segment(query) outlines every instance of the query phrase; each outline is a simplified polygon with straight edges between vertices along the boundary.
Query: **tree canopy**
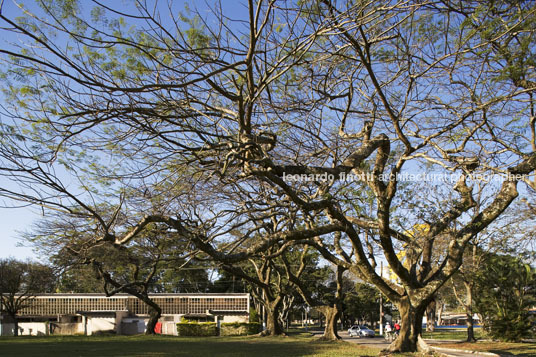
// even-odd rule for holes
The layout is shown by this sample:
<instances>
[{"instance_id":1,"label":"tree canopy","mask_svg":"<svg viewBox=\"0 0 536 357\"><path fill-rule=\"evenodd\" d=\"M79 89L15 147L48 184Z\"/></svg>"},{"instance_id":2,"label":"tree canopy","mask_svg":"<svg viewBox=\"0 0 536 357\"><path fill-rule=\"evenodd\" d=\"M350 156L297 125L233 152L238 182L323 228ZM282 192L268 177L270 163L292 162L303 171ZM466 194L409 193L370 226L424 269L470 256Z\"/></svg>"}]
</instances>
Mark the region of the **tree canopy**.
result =
<instances>
[{"instance_id":1,"label":"tree canopy","mask_svg":"<svg viewBox=\"0 0 536 357\"><path fill-rule=\"evenodd\" d=\"M33 297L39 293L49 293L54 291L56 284L56 277L52 268L39 263L19 261L11 257L6 259L0 259L0 313L9 316L14 324L14 335L18 337L18 324L17 315L19 311L27 307L31 306Z\"/></svg>"},{"instance_id":2,"label":"tree canopy","mask_svg":"<svg viewBox=\"0 0 536 357\"><path fill-rule=\"evenodd\" d=\"M447 1L427 2L254 1L248 0L238 11L220 3L197 9L179 9L175 3L134 1L131 7L71 1L42 1L18 11L1 7L3 104L1 111L0 173L15 183L0 189L2 196L88 220L94 245L106 242L117 248L128 245L154 226L166 227L215 260L228 264L256 256L279 254L292 245L305 244L317 250L324 258L377 286L399 309L403 323L399 339L390 347L394 352L427 349L420 336L422 315L435 293L460 266L466 245L504 212L518 194L518 181L530 184L536 164L534 33L535 5L532 1L514 2ZM486 189L491 198L485 206L476 205L474 182L496 173L501 178ZM401 284L384 279L376 271L377 259L385 259Z\"/></svg>"}]
</instances>

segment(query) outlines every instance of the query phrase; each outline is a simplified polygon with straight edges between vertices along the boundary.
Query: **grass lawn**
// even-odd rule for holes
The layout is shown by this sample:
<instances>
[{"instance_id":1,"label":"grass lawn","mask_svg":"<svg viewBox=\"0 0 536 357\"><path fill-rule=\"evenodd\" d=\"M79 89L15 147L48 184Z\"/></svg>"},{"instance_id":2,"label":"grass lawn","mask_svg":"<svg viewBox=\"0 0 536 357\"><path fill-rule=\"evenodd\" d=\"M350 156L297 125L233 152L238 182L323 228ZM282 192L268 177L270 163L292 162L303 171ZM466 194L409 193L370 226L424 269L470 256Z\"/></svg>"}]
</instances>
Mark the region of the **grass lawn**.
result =
<instances>
[{"instance_id":1,"label":"grass lawn","mask_svg":"<svg viewBox=\"0 0 536 357\"><path fill-rule=\"evenodd\" d=\"M432 333L423 331L423 337L426 339L432 338L438 340L457 340L461 342L449 343L442 343L437 345L439 346L449 348L487 352L492 352L501 355L532 356L536 356L536 343L509 343L489 341L487 336L481 328L475 328L474 332L477 339L483 339L485 340L474 343L469 343L465 342L467 335L466 329L438 329Z\"/></svg>"},{"instance_id":2,"label":"grass lawn","mask_svg":"<svg viewBox=\"0 0 536 357\"><path fill-rule=\"evenodd\" d=\"M0 355L21 357L28 356L153 356L251 356L257 357L290 356L316 356L320 357L337 356L377 356L380 350L373 348L366 348L355 344L344 342L319 342L308 334L298 334L288 337L203 337L197 338L166 336L52 336L37 337L25 336L0 338Z\"/></svg>"},{"instance_id":3,"label":"grass lawn","mask_svg":"<svg viewBox=\"0 0 536 357\"><path fill-rule=\"evenodd\" d=\"M440 344L441 347L461 349L466 350L470 350L486 352L492 352L498 354L502 356L508 355L523 356L536 356L536 343L514 343L500 342L484 341L480 341L475 343L456 343Z\"/></svg>"},{"instance_id":4,"label":"grass lawn","mask_svg":"<svg viewBox=\"0 0 536 357\"><path fill-rule=\"evenodd\" d=\"M422 334L424 339L428 339L451 340L459 340L461 341L467 339L467 330L465 327L460 329L437 329L433 332L428 332L423 329L423 333ZM485 334L481 328L475 328L474 331L475 336L477 339L486 338Z\"/></svg>"}]
</instances>

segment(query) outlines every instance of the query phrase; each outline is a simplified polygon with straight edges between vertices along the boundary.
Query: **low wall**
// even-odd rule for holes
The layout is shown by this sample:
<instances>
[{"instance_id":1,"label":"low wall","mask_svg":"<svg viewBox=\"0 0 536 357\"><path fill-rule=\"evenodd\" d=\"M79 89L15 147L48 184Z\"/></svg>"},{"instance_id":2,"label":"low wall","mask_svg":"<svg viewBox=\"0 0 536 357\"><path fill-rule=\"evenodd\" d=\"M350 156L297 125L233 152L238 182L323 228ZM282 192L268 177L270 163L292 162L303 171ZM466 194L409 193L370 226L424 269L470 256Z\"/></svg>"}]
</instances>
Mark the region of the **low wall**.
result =
<instances>
[{"instance_id":1,"label":"low wall","mask_svg":"<svg viewBox=\"0 0 536 357\"><path fill-rule=\"evenodd\" d=\"M106 332L117 332L116 327L116 317L87 317L87 334L90 335Z\"/></svg>"},{"instance_id":2,"label":"low wall","mask_svg":"<svg viewBox=\"0 0 536 357\"><path fill-rule=\"evenodd\" d=\"M77 322L73 323L57 322L51 322L50 324L50 328L51 334L56 335L68 335L83 334L84 332L84 325L81 323Z\"/></svg>"},{"instance_id":3,"label":"low wall","mask_svg":"<svg viewBox=\"0 0 536 357\"><path fill-rule=\"evenodd\" d=\"M171 321L165 321L167 322L162 322L162 331L161 333L165 335L173 335L177 336L178 334L177 325L175 322Z\"/></svg>"},{"instance_id":4,"label":"low wall","mask_svg":"<svg viewBox=\"0 0 536 357\"><path fill-rule=\"evenodd\" d=\"M128 317L122 319L120 325L120 334L127 335L144 334L146 329L146 325L148 321L148 318L140 317ZM126 330L122 329L125 328Z\"/></svg>"},{"instance_id":5,"label":"low wall","mask_svg":"<svg viewBox=\"0 0 536 357\"><path fill-rule=\"evenodd\" d=\"M19 335L43 336L48 334L48 323L46 322L19 322L18 327L19 325Z\"/></svg>"},{"instance_id":6,"label":"low wall","mask_svg":"<svg viewBox=\"0 0 536 357\"><path fill-rule=\"evenodd\" d=\"M229 323L245 323L249 322L249 315L224 315L223 318L224 319L220 322Z\"/></svg>"},{"instance_id":7,"label":"low wall","mask_svg":"<svg viewBox=\"0 0 536 357\"><path fill-rule=\"evenodd\" d=\"M24 335L29 336L29 335L34 336L43 336L48 334L48 327L47 322L19 322L18 325L19 335L22 336ZM14 323L2 323L2 336L14 336L14 330L15 326Z\"/></svg>"},{"instance_id":8,"label":"low wall","mask_svg":"<svg viewBox=\"0 0 536 357\"><path fill-rule=\"evenodd\" d=\"M135 322L122 322L121 325L121 334L124 335L133 335L140 334L144 333L145 328L143 323Z\"/></svg>"},{"instance_id":9,"label":"low wall","mask_svg":"<svg viewBox=\"0 0 536 357\"><path fill-rule=\"evenodd\" d=\"M4 336L12 336L14 335L13 330L14 332L14 324L12 323L2 323L1 330L1 335Z\"/></svg>"}]
</instances>

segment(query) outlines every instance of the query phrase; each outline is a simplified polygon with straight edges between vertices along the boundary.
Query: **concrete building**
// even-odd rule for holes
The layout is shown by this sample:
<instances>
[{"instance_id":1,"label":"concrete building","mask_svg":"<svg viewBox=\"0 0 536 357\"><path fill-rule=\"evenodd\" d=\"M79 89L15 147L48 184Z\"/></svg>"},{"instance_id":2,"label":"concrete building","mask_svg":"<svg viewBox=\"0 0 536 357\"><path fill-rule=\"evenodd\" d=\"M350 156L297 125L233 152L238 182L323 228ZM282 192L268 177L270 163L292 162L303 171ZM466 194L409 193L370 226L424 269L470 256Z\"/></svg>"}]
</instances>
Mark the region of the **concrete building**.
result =
<instances>
[{"instance_id":1,"label":"concrete building","mask_svg":"<svg viewBox=\"0 0 536 357\"><path fill-rule=\"evenodd\" d=\"M92 335L100 333L133 334L144 333L149 315L148 306L133 296L126 294L117 294L108 298L102 294L42 294L34 297L28 307L18 312L19 335L78 334ZM157 330L164 334L177 334L176 323L184 318L202 321L227 322L249 322L249 294L239 294L150 294L150 298L162 308L162 316ZM1 335L13 335L14 324L7 315L0 316Z\"/></svg>"}]
</instances>

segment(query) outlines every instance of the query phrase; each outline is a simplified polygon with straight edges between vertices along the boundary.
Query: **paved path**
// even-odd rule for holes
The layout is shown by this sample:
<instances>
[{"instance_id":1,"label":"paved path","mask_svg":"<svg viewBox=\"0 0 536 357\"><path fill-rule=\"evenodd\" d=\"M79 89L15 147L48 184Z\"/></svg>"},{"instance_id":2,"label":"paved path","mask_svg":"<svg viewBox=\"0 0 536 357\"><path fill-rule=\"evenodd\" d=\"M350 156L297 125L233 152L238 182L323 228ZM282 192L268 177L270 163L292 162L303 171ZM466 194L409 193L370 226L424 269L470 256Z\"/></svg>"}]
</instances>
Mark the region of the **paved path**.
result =
<instances>
[{"instance_id":1,"label":"paved path","mask_svg":"<svg viewBox=\"0 0 536 357\"><path fill-rule=\"evenodd\" d=\"M369 347L384 349L388 347L390 343L383 338L378 336L373 338L360 337L350 337L346 331L338 331L339 336L344 340L349 342L358 344Z\"/></svg>"},{"instance_id":2,"label":"paved path","mask_svg":"<svg viewBox=\"0 0 536 357\"><path fill-rule=\"evenodd\" d=\"M340 331L338 332L342 339L349 342L358 344L369 347L381 349L385 349L391 344L383 338L378 336L374 338L356 337L350 337L346 331ZM490 354L474 353L469 353L462 351L452 351L451 349L443 350L439 347L439 352L449 356L458 357L490 357ZM438 344L452 342L448 340L431 340L425 339L426 342L430 344Z\"/></svg>"},{"instance_id":3,"label":"paved path","mask_svg":"<svg viewBox=\"0 0 536 357\"><path fill-rule=\"evenodd\" d=\"M346 331L340 331L339 329L338 333L341 338L345 341L358 344L369 347L373 348L377 348L381 350L386 349L390 344L390 342L387 342L383 337L377 336L375 338L357 337L350 337ZM440 352L447 356L458 357L483 357L498 356L498 355L487 353L470 353L462 351L455 351L451 349L443 349L439 346L433 346ZM442 343L449 343L456 342L458 341L446 340L438 340L424 339L429 344L439 345ZM313 334L319 336L323 334L323 330L318 328L308 330Z\"/></svg>"},{"instance_id":4,"label":"paved path","mask_svg":"<svg viewBox=\"0 0 536 357\"><path fill-rule=\"evenodd\" d=\"M491 353L480 353L476 352L474 353L470 353L462 351L456 351L452 349L446 349L436 348L436 351L443 353L444 355L456 357L482 357L499 356L499 355Z\"/></svg>"},{"instance_id":5,"label":"paved path","mask_svg":"<svg viewBox=\"0 0 536 357\"><path fill-rule=\"evenodd\" d=\"M439 350L438 352L440 352L448 356L457 357L469 357L473 356L473 357L477 356L478 357L482 356L484 357L484 355L476 353L475 354L460 352L447 351L443 351ZM486 355L485 357L490 357Z\"/></svg>"}]
</instances>

